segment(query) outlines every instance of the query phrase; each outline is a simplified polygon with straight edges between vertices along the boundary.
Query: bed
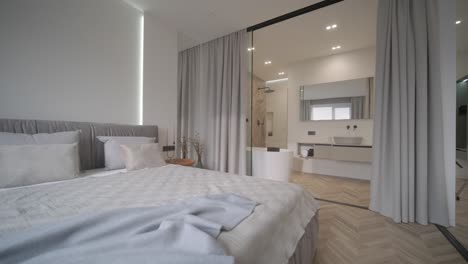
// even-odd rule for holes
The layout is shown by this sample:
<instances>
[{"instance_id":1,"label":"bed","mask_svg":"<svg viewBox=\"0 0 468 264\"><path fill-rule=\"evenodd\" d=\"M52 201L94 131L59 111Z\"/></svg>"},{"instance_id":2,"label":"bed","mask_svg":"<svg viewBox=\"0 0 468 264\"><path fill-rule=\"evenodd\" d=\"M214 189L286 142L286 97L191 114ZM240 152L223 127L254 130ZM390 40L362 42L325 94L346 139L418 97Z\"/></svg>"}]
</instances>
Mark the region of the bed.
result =
<instances>
[{"instance_id":1,"label":"bed","mask_svg":"<svg viewBox=\"0 0 468 264\"><path fill-rule=\"evenodd\" d=\"M297 185L261 179L175 165L167 165L163 167L126 172L121 170L102 172L99 168L103 167L103 147L94 137L99 136L146 136L157 137L157 126L135 126L74 122L0 119L0 131L20 133L48 133L80 129L82 131L80 141L80 157L82 168L88 171L81 177L70 180L4 189L0 189L0 242L2 235L92 211L103 211L122 208L160 206L189 198L213 194L232 193L251 199L259 203L254 212L231 231L221 233L218 239L228 254L234 256L236 263L284 263L293 264L312 263L317 241L318 229L318 203L305 191Z\"/></svg>"}]
</instances>

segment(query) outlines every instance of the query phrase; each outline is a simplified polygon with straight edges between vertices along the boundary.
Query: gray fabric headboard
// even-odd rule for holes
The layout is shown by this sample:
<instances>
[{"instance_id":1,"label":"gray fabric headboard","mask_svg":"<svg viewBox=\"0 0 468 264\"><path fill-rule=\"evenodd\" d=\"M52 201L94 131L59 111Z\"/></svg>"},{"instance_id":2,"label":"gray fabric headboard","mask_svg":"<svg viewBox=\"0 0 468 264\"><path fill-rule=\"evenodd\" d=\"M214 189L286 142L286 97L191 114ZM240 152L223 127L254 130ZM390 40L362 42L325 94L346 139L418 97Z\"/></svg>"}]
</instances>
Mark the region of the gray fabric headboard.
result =
<instances>
[{"instance_id":1,"label":"gray fabric headboard","mask_svg":"<svg viewBox=\"0 0 468 264\"><path fill-rule=\"evenodd\" d=\"M0 132L23 133L29 134L46 133L51 133L67 131L81 130L79 149L80 155L81 169L86 170L100 168L104 168L104 154L103 143L96 139L97 136L132 136L155 137L158 143L158 130L157 126L146 126L126 125L84 122L55 121L35 120L0 119Z\"/></svg>"}]
</instances>

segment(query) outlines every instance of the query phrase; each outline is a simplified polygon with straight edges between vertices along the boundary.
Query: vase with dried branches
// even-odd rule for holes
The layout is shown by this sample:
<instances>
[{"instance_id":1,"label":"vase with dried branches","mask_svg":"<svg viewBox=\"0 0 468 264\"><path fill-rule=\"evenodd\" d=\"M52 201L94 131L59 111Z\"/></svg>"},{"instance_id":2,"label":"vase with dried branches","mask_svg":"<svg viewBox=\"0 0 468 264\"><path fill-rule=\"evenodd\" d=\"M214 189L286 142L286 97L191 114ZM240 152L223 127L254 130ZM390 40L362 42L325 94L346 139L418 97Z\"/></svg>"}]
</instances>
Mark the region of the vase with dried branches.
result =
<instances>
[{"instance_id":1,"label":"vase with dried branches","mask_svg":"<svg viewBox=\"0 0 468 264\"><path fill-rule=\"evenodd\" d=\"M202 157L204 150L205 146L200 141L200 137L198 133L196 133L194 138L191 138L190 141L191 145L195 151L195 152L197 156L197 162L196 167L201 168L203 168Z\"/></svg>"}]
</instances>

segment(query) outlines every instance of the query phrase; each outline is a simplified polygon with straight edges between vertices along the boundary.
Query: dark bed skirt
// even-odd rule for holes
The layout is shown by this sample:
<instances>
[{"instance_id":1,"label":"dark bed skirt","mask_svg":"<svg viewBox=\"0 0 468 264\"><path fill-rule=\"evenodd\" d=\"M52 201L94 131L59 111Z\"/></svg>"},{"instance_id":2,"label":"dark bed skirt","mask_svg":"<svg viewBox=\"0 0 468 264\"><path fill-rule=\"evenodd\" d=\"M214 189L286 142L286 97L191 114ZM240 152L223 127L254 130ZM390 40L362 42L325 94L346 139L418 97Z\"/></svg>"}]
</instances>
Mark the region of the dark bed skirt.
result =
<instances>
[{"instance_id":1,"label":"dark bed skirt","mask_svg":"<svg viewBox=\"0 0 468 264\"><path fill-rule=\"evenodd\" d=\"M312 264L316 252L318 241L318 232L319 228L318 223L318 211L315 216L311 220L307 226L306 226L304 235L300 239L293 255L289 259L288 264Z\"/></svg>"}]
</instances>

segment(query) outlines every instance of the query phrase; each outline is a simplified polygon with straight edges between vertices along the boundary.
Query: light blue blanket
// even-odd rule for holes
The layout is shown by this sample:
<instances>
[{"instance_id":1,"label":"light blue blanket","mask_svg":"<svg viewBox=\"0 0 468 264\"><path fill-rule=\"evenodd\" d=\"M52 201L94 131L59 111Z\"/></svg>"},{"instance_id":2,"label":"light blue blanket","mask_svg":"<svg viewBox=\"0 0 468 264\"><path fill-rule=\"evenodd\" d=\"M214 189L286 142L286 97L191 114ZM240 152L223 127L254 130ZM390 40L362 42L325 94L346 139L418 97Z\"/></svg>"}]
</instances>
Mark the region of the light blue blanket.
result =
<instances>
[{"instance_id":1,"label":"light blue blanket","mask_svg":"<svg viewBox=\"0 0 468 264\"><path fill-rule=\"evenodd\" d=\"M231 230L254 211L256 203L248 199L231 194L222 194L190 199L160 207L119 209L106 212L76 216L63 221L33 228L25 231L8 234L0 238L0 263L163 263L174 264L185 263L234 263L234 258L226 255L224 250L216 239L222 230Z\"/></svg>"}]
</instances>

